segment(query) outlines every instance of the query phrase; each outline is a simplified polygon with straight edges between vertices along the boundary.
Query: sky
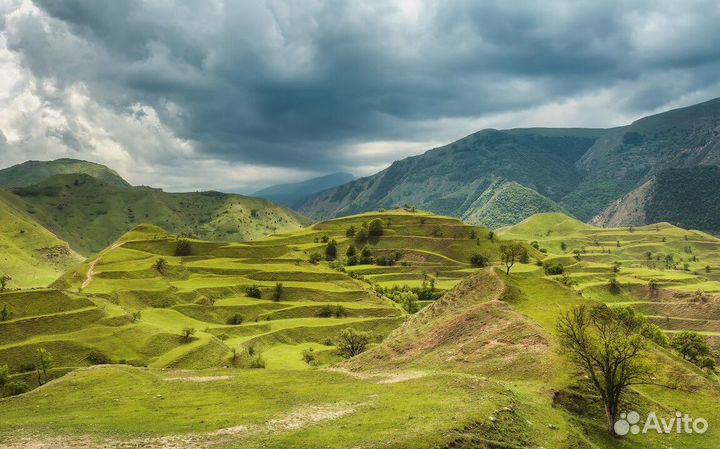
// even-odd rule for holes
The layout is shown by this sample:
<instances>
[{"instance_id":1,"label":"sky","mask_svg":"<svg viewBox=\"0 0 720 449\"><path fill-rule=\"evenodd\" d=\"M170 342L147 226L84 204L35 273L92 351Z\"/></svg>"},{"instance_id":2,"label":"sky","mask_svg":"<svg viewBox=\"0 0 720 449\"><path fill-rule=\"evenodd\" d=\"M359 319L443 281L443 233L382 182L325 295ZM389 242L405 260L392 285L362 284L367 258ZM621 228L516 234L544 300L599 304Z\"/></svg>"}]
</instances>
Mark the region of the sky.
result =
<instances>
[{"instance_id":1,"label":"sky","mask_svg":"<svg viewBox=\"0 0 720 449\"><path fill-rule=\"evenodd\" d=\"M31 159L42 160L70 157L107 164L132 183L161 187L169 191L220 190L249 193L271 184L295 181L342 170L361 176L377 172L396 160L445 144L481 129L541 126L578 127L621 126L645 115L720 97L720 3L715 0L551 0L539 1L419 0L185 0L0 0L0 167Z\"/></svg>"}]
</instances>

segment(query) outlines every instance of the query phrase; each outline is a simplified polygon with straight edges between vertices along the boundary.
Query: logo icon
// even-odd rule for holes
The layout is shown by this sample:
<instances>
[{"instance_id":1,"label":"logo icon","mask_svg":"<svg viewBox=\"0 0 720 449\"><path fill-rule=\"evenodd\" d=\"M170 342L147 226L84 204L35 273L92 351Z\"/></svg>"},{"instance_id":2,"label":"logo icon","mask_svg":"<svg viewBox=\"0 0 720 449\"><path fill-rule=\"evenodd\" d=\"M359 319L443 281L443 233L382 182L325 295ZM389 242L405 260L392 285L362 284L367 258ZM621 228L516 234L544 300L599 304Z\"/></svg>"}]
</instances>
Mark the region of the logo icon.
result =
<instances>
[{"instance_id":1,"label":"logo icon","mask_svg":"<svg viewBox=\"0 0 720 449\"><path fill-rule=\"evenodd\" d=\"M634 411L631 411L627 413L622 413L619 420L614 423L614 430L617 435L624 436L630 433L634 434L638 434L641 430L638 424L640 421L640 414Z\"/></svg>"}]
</instances>

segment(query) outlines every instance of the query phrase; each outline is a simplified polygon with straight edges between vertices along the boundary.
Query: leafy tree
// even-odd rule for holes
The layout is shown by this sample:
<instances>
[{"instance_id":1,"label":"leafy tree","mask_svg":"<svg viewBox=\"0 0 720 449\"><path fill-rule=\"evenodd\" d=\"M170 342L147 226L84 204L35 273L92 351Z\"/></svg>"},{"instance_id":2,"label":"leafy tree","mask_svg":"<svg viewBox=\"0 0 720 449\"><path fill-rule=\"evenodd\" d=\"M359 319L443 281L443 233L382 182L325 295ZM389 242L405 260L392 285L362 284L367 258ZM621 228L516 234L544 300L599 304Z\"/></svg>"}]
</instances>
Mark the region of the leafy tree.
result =
<instances>
[{"instance_id":1,"label":"leafy tree","mask_svg":"<svg viewBox=\"0 0 720 449\"><path fill-rule=\"evenodd\" d=\"M492 242L496 241L495 240L495 235L494 231L490 230L488 233L488 239Z\"/></svg>"},{"instance_id":2,"label":"leafy tree","mask_svg":"<svg viewBox=\"0 0 720 449\"><path fill-rule=\"evenodd\" d=\"M346 251L346 255L348 260L347 264L350 265L356 265L357 263L357 251L354 245L350 244Z\"/></svg>"},{"instance_id":3,"label":"leafy tree","mask_svg":"<svg viewBox=\"0 0 720 449\"><path fill-rule=\"evenodd\" d=\"M275 286L273 291L272 300L276 302L280 301L283 294L283 284L278 282Z\"/></svg>"},{"instance_id":4,"label":"leafy tree","mask_svg":"<svg viewBox=\"0 0 720 449\"><path fill-rule=\"evenodd\" d=\"M336 259L337 257L337 253L338 249L337 246L337 242L333 239L327 243L325 250L325 257L327 261L332 261Z\"/></svg>"},{"instance_id":5,"label":"leafy tree","mask_svg":"<svg viewBox=\"0 0 720 449\"><path fill-rule=\"evenodd\" d=\"M642 324L640 332L644 337L652 341L662 347L669 347L669 340L665 332L658 326L648 322Z\"/></svg>"},{"instance_id":6,"label":"leafy tree","mask_svg":"<svg viewBox=\"0 0 720 449\"><path fill-rule=\"evenodd\" d=\"M384 231L384 227L382 219L378 218L371 220L368 224L368 235L378 237L382 235Z\"/></svg>"},{"instance_id":7,"label":"leafy tree","mask_svg":"<svg viewBox=\"0 0 720 449\"><path fill-rule=\"evenodd\" d=\"M356 231L354 239L356 243L361 244L363 244L368 240L369 236L369 232L367 228L366 227L362 227Z\"/></svg>"},{"instance_id":8,"label":"leafy tree","mask_svg":"<svg viewBox=\"0 0 720 449\"><path fill-rule=\"evenodd\" d=\"M567 244L563 241L562 243L561 241L560 247L563 252L565 252L567 248Z\"/></svg>"},{"instance_id":9,"label":"leafy tree","mask_svg":"<svg viewBox=\"0 0 720 449\"><path fill-rule=\"evenodd\" d=\"M346 237L350 237L351 238L355 236L356 230L354 226L352 224L350 227L346 229Z\"/></svg>"},{"instance_id":10,"label":"leafy tree","mask_svg":"<svg viewBox=\"0 0 720 449\"><path fill-rule=\"evenodd\" d=\"M184 327L181 333L181 336L182 340L186 343L190 342L195 333L196 332L194 327Z\"/></svg>"},{"instance_id":11,"label":"leafy tree","mask_svg":"<svg viewBox=\"0 0 720 449\"><path fill-rule=\"evenodd\" d=\"M365 351L370 341L371 336L368 332L358 331L352 328L346 328L341 331L337 340L338 349L341 354L347 357L353 357Z\"/></svg>"},{"instance_id":12,"label":"leafy tree","mask_svg":"<svg viewBox=\"0 0 720 449\"><path fill-rule=\"evenodd\" d=\"M262 293L260 289L257 285L251 285L253 286L246 287L245 292L247 297L249 297L259 299L261 298Z\"/></svg>"},{"instance_id":13,"label":"leafy tree","mask_svg":"<svg viewBox=\"0 0 720 449\"><path fill-rule=\"evenodd\" d=\"M506 274L509 275L512 267L521 257L523 253L527 253L524 247L519 244L505 244L500 246L501 262L505 265L506 269Z\"/></svg>"},{"instance_id":14,"label":"leafy tree","mask_svg":"<svg viewBox=\"0 0 720 449\"><path fill-rule=\"evenodd\" d=\"M670 347L677 351L684 359L693 363L698 364L702 358L710 356L712 352L707 340L705 336L691 331L682 331L674 334L670 340Z\"/></svg>"},{"instance_id":15,"label":"leafy tree","mask_svg":"<svg viewBox=\"0 0 720 449\"><path fill-rule=\"evenodd\" d=\"M475 254L470 257L470 263L472 267L479 268L485 267L489 265L489 260L485 255L481 254Z\"/></svg>"},{"instance_id":16,"label":"leafy tree","mask_svg":"<svg viewBox=\"0 0 720 449\"><path fill-rule=\"evenodd\" d=\"M186 239L179 239L176 243L174 252L174 256L182 257L183 256L187 256L191 255L192 251L191 243Z\"/></svg>"},{"instance_id":17,"label":"leafy tree","mask_svg":"<svg viewBox=\"0 0 720 449\"><path fill-rule=\"evenodd\" d=\"M604 305L591 307L580 305L561 315L557 325L558 333L563 350L569 354L573 363L587 375L604 405L608 431L611 435L615 435L614 424L617 420L619 407L629 386L641 383L647 383L650 370L640 359L645 350L644 341L639 332L640 325L633 312L624 308L610 308Z\"/></svg>"},{"instance_id":18,"label":"leafy tree","mask_svg":"<svg viewBox=\"0 0 720 449\"><path fill-rule=\"evenodd\" d=\"M53 357L50 352L43 348L37 350L38 363L37 368L37 372L38 384L42 385L49 380L49 370L52 368L54 361Z\"/></svg>"},{"instance_id":19,"label":"leafy tree","mask_svg":"<svg viewBox=\"0 0 720 449\"><path fill-rule=\"evenodd\" d=\"M362 264L372 264L374 259L373 258L372 250L371 250L369 246L365 246L361 251L361 253L359 263Z\"/></svg>"}]
</instances>

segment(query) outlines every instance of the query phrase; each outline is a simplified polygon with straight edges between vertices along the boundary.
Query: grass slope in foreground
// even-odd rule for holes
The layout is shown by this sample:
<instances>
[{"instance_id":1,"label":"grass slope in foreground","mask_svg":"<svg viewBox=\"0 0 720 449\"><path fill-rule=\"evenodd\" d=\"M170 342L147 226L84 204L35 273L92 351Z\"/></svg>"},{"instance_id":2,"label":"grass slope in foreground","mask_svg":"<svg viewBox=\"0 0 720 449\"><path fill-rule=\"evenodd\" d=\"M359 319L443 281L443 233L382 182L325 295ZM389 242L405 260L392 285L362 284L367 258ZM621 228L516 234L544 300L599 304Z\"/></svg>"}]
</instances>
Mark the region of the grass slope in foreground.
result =
<instances>
[{"instance_id":1,"label":"grass slope in foreground","mask_svg":"<svg viewBox=\"0 0 720 449\"><path fill-rule=\"evenodd\" d=\"M0 276L10 276L7 285L9 289L47 286L63 273L81 261L81 257L72 251L67 244L36 222L32 216L23 210L17 208L7 201L7 195L0 190Z\"/></svg>"}]
</instances>

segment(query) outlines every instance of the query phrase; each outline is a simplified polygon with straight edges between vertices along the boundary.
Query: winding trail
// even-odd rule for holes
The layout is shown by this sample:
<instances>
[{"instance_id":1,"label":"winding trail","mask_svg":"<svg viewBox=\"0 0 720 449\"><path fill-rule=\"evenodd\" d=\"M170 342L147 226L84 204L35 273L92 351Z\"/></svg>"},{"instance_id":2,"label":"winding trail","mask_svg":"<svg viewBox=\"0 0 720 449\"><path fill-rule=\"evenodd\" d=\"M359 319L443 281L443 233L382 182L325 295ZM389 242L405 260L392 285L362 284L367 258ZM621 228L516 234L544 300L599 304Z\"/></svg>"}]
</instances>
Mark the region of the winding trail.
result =
<instances>
[{"instance_id":1,"label":"winding trail","mask_svg":"<svg viewBox=\"0 0 720 449\"><path fill-rule=\"evenodd\" d=\"M92 261L89 265L86 275L86 277L81 286L82 291L83 290L88 287L94 278L95 272L95 267L97 263L101 261L102 257L102 253ZM115 249L122 245L122 242L117 242L112 245L105 251Z\"/></svg>"}]
</instances>

